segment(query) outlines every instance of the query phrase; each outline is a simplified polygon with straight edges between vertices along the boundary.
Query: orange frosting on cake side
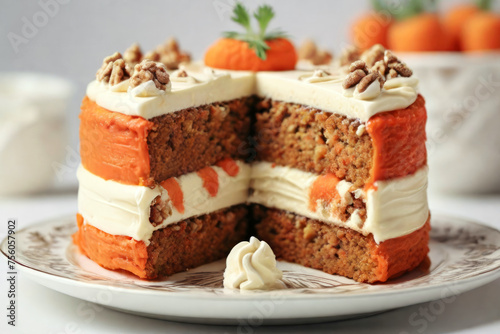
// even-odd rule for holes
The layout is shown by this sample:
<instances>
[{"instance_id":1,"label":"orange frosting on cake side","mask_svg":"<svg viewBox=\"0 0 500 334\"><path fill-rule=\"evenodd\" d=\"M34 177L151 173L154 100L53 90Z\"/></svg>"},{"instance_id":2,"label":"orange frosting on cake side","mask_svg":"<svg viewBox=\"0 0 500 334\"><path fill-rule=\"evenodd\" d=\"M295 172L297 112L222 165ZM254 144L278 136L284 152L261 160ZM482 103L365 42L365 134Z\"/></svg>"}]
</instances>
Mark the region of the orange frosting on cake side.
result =
<instances>
[{"instance_id":1,"label":"orange frosting on cake side","mask_svg":"<svg viewBox=\"0 0 500 334\"><path fill-rule=\"evenodd\" d=\"M150 177L149 151L147 141L148 132L153 128L153 123L143 118L110 111L99 106L86 96L82 103L80 117L80 153L83 166L92 173L104 179L117 181L127 184L150 186L153 182Z\"/></svg>"},{"instance_id":2,"label":"orange frosting on cake side","mask_svg":"<svg viewBox=\"0 0 500 334\"><path fill-rule=\"evenodd\" d=\"M430 227L430 216L423 227L407 235L387 240L377 245L372 257L378 261L377 281L384 282L391 278L399 276L408 271L413 269L419 265L425 257L429 250L428 245ZM400 256L400 254L408 254L405 256Z\"/></svg>"},{"instance_id":3,"label":"orange frosting on cake side","mask_svg":"<svg viewBox=\"0 0 500 334\"><path fill-rule=\"evenodd\" d=\"M84 218L78 213L77 218L78 231L73 236L73 241L79 248L82 253L103 267L114 270L119 269L128 271L142 278L148 277L145 270L148 259L147 247L144 242L135 240L129 236L112 235L104 232L88 224L84 224Z\"/></svg>"},{"instance_id":4,"label":"orange frosting on cake side","mask_svg":"<svg viewBox=\"0 0 500 334\"><path fill-rule=\"evenodd\" d=\"M203 186L212 197L216 196L218 192L219 186L218 174L217 173L213 168L209 167L205 167L197 172L197 175L201 178L203 182Z\"/></svg>"},{"instance_id":5,"label":"orange frosting on cake side","mask_svg":"<svg viewBox=\"0 0 500 334\"><path fill-rule=\"evenodd\" d=\"M318 200L331 204L332 202L340 200L340 197L336 187L340 180L332 173L322 175L318 176L312 185L310 189L309 200L309 209L314 212L317 208Z\"/></svg>"},{"instance_id":6,"label":"orange frosting on cake side","mask_svg":"<svg viewBox=\"0 0 500 334\"><path fill-rule=\"evenodd\" d=\"M170 178L160 183L162 187L167 190L169 197L172 202L174 207L178 212L182 214L185 212L184 201L184 195L180 186L176 178Z\"/></svg>"},{"instance_id":7,"label":"orange frosting on cake side","mask_svg":"<svg viewBox=\"0 0 500 334\"><path fill-rule=\"evenodd\" d=\"M406 109L402 109L389 112L379 113L370 118L366 125L367 132L371 135L374 150L374 156L371 181L384 180L411 175L427 163L425 124L427 117L425 106L425 100L419 95L416 101Z\"/></svg>"},{"instance_id":8,"label":"orange frosting on cake side","mask_svg":"<svg viewBox=\"0 0 500 334\"><path fill-rule=\"evenodd\" d=\"M238 175L239 171L239 167L234 160L230 158L226 158L216 163L217 166L222 168L225 172L227 174L232 177L234 177Z\"/></svg>"}]
</instances>

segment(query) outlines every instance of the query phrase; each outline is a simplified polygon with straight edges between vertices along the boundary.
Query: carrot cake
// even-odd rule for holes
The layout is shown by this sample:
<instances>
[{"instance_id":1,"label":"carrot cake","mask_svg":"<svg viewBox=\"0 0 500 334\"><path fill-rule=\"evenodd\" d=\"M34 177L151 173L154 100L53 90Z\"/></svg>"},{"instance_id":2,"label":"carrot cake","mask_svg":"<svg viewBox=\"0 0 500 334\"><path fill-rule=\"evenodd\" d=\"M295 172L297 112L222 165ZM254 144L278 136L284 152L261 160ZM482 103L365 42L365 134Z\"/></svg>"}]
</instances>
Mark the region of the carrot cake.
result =
<instances>
[{"instance_id":1,"label":"carrot cake","mask_svg":"<svg viewBox=\"0 0 500 334\"><path fill-rule=\"evenodd\" d=\"M418 81L407 66L389 51L378 46L352 57L348 63L315 70L262 71L235 70L231 65L193 63L175 42L171 42L144 56L136 44L122 55L117 53L105 59L95 81L88 85L80 116L81 165L79 169L78 229L73 239L83 253L105 268L126 270L142 278L152 279L182 271L225 257L234 245L252 233L268 243L280 259L352 278L362 282L384 282L416 267L427 256L430 224L426 194L427 168L425 141L425 101L418 93Z\"/></svg>"}]
</instances>

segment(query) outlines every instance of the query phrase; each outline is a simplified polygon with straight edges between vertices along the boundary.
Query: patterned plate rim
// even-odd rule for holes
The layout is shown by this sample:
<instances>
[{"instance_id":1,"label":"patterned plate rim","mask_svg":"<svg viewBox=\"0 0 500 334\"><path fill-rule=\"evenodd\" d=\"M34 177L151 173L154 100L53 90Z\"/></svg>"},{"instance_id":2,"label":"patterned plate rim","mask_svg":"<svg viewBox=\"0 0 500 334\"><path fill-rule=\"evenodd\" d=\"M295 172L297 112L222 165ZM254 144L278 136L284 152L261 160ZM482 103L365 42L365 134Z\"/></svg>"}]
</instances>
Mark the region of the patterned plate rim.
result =
<instances>
[{"instance_id":1,"label":"patterned plate rim","mask_svg":"<svg viewBox=\"0 0 500 334\"><path fill-rule=\"evenodd\" d=\"M23 271L28 271L32 274L42 276L46 279L51 278L70 284L98 288L110 288L114 291L122 291L134 294L162 294L173 295L184 298L211 298L215 297L237 299L241 298L247 300L260 300L268 296L280 295L281 297L306 299L313 298L352 298L382 295L417 292L426 289L441 289L452 285L459 286L467 285L471 282L481 280L485 284L492 281L500 276L500 231L490 226L464 218L441 214L432 216L433 232L438 228L445 228L440 225L450 221L459 222L457 229L465 225L485 230L498 238L497 246L489 255L498 252L498 257L494 258L498 263L493 266L480 271L476 271L473 276L427 285L405 286L401 287L398 283L392 283L373 285L351 281L353 286L366 286L370 287L379 286L390 286L394 285L394 289L384 289L368 291L359 290L354 293L342 293L318 290L314 293L307 293L308 289L290 289L270 291L259 291L248 294L234 293L230 294L209 292L202 290L195 290L199 287L192 286L191 291L167 291L150 288L146 285L123 285L123 282L115 281L105 277L96 281L82 281L66 275L61 275L34 267L20 261L16 258L14 262L21 267ZM16 236L49 224L63 223L69 227L71 221L75 220L73 216L62 216L33 224L16 231ZM7 236L0 242L0 252L7 257L5 248L7 241ZM482 236L476 238L476 245L478 240L484 241L486 237ZM442 241L436 240L431 235L431 240L441 245ZM296 293L283 294L280 292L291 290ZM74 266L66 256L63 260ZM146 284L152 282L135 279ZM335 275L327 275L336 278L340 277ZM337 290L337 285L330 288ZM217 288L213 290L225 290L222 288ZM419 276L416 280L426 276ZM83 267L77 269L84 271ZM475 249L468 249L469 252Z\"/></svg>"}]
</instances>

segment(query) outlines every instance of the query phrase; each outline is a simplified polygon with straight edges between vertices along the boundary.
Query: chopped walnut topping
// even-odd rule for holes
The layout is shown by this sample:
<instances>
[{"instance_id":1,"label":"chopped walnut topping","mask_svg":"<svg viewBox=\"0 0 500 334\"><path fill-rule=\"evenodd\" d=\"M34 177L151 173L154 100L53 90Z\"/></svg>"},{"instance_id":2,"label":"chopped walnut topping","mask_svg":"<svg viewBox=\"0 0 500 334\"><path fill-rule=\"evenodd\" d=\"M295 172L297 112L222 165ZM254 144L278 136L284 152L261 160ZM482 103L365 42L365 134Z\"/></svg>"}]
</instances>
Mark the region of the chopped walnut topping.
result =
<instances>
[{"instance_id":1,"label":"chopped walnut topping","mask_svg":"<svg viewBox=\"0 0 500 334\"><path fill-rule=\"evenodd\" d=\"M174 71L170 74L170 80L173 82L181 82L193 84L199 83L200 81L191 75L187 73L187 71L183 69L179 69Z\"/></svg>"},{"instance_id":2,"label":"chopped walnut topping","mask_svg":"<svg viewBox=\"0 0 500 334\"><path fill-rule=\"evenodd\" d=\"M159 62L161 57L161 56L157 51L153 50L154 51L150 51L144 55L143 59L148 59L152 61Z\"/></svg>"},{"instance_id":3,"label":"chopped walnut topping","mask_svg":"<svg viewBox=\"0 0 500 334\"><path fill-rule=\"evenodd\" d=\"M191 58L189 53L180 50L179 44L174 38L170 38L166 43L157 47L155 51L150 52L147 56L149 56L152 58L144 57L153 60L162 62L167 68L171 70L178 69L180 64L190 62Z\"/></svg>"},{"instance_id":4,"label":"chopped walnut topping","mask_svg":"<svg viewBox=\"0 0 500 334\"><path fill-rule=\"evenodd\" d=\"M138 86L143 83L151 80L155 83L156 87L161 90L166 90L167 87L170 81L169 75L167 72L167 68L161 63L156 62L146 59L140 63L135 66L135 70L133 75L131 78L130 86L134 87Z\"/></svg>"},{"instance_id":5,"label":"chopped walnut topping","mask_svg":"<svg viewBox=\"0 0 500 334\"><path fill-rule=\"evenodd\" d=\"M351 64L349 68L349 72L353 72L359 69L360 71L361 69L364 73L368 73L368 68L365 62L361 60L357 60Z\"/></svg>"},{"instance_id":6,"label":"chopped walnut topping","mask_svg":"<svg viewBox=\"0 0 500 334\"><path fill-rule=\"evenodd\" d=\"M160 62L164 64L167 68L168 69L172 70L174 69L178 69L177 58L176 54L174 53L166 53L164 54L160 53Z\"/></svg>"},{"instance_id":7,"label":"chopped walnut topping","mask_svg":"<svg viewBox=\"0 0 500 334\"><path fill-rule=\"evenodd\" d=\"M389 69L388 74L386 76L386 80L395 78L399 75L398 74L395 69Z\"/></svg>"},{"instance_id":8,"label":"chopped walnut topping","mask_svg":"<svg viewBox=\"0 0 500 334\"><path fill-rule=\"evenodd\" d=\"M176 76L181 78L182 77L188 77L188 75L186 71L184 70L179 70L176 74Z\"/></svg>"},{"instance_id":9,"label":"chopped walnut topping","mask_svg":"<svg viewBox=\"0 0 500 334\"><path fill-rule=\"evenodd\" d=\"M388 64L388 67L392 70L396 71L400 76L404 77L408 77L412 76L413 72L412 71L406 64L399 62L397 63L392 63Z\"/></svg>"},{"instance_id":10,"label":"chopped walnut topping","mask_svg":"<svg viewBox=\"0 0 500 334\"><path fill-rule=\"evenodd\" d=\"M374 81L379 80L381 89L383 86L384 80L382 76L377 72L370 71L367 66L365 62L361 60L357 60L349 66L349 73L343 82L342 86L344 89L348 89L354 86L357 86L357 91L361 93L365 91Z\"/></svg>"},{"instance_id":11,"label":"chopped walnut topping","mask_svg":"<svg viewBox=\"0 0 500 334\"><path fill-rule=\"evenodd\" d=\"M122 59L118 59L113 63L113 67L109 80L110 85L114 86L115 85L130 78L131 74L131 70L128 64Z\"/></svg>"},{"instance_id":12,"label":"chopped walnut topping","mask_svg":"<svg viewBox=\"0 0 500 334\"><path fill-rule=\"evenodd\" d=\"M386 71L387 67L387 66L384 60L383 59L378 61L372 66L372 71L374 71L378 72L381 76L385 76Z\"/></svg>"},{"instance_id":13,"label":"chopped walnut topping","mask_svg":"<svg viewBox=\"0 0 500 334\"><path fill-rule=\"evenodd\" d=\"M349 68L349 73L345 79L342 85L344 89L347 89L352 87L358 84L369 72L367 67L364 61L360 60L359 60L352 62Z\"/></svg>"},{"instance_id":14,"label":"chopped walnut topping","mask_svg":"<svg viewBox=\"0 0 500 334\"><path fill-rule=\"evenodd\" d=\"M383 58L386 64L389 64L399 62L399 60L390 50L386 50L384 53L384 58Z\"/></svg>"},{"instance_id":15,"label":"chopped walnut topping","mask_svg":"<svg viewBox=\"0 0 500 334\"><path fill-rule=\"evenodd\" d=\"M150 206L150 222L153 226L157 226L163 223L164 220L169 217L172 213L172 209L169 201L164 201L161 196L157 196L152 202Z\"/></svg>"},{"instance_id":16,"label":"chopped walnut topping","mask_svg":"<svg viewBox=\"0 0 500 334\"><path fill-rule=\"evenodd\" d=\"M162 52L166 53L175 52L177 53L181 51L180 50L179 45L176 39L172 37L170 37L164 44L158 47L158 51L159 49L160 53Z\"/></svg>"},{"instance_id":17,"label":"chopped walnut topping","mask_svg":"<svg viewBox=\"0 0 500 334\"><path fill-rule=\"evenodd\" d=\"M118 52L116 52L112 55L104 58L103 62L100 68L96 73L96 77L98 81L102 81L109 82L109 76L111 75L113 64L114 61L122 58L121 54Z\"/></svg>"},{"instance_id":18,"label":"chopped walnut topping","mask_svg":"<svg viewBox=\"0 0 500 334\"><path fill-rule=\"evenodd\" d=\"M109 83L111 85L115 85L131 77L131 70L129 66L123 59L120 53L116 52L114 54L105 58L101 67L97 72L96 77L98 81Z\"/></svg>"},{"instance_id":19,"label":"chopped walnut topping","mask_svg":"<svg viewBox=\"0 0 500 334\"><path fill-rule=\"evenodd\" d=\"M383 86L383 81L381 75L377 72L371 72L361 79L358 84L357 87L358 92L364 92L371 84L377 80L379 80L380 86L381 89Z\"/></svg>"},{"instance_id":20,"label":"chopped walnut topping","mask_svg":"<svg viewBox=\"0 0 500 334\"><path fill-rule=\"evenodd\" d=\"M327 71L323 70L315 70L313 74L313 77L318 77L318 78L322 77L326 77L331 75L331 73Z\"/></svg>"},{"instance_id":21,"label":"chopped walnut topping","mask_svg":"<svg viewBox=\"0 0 500 334\"><path fill-rule=\"evenodd\" d=\"M349 73L343 82L342 86L345 90L346 89L350 88L358 84L361 80L363 78L367 75L366 74L363 70L359 69L358 69L353 72Z\"/></svg>"},{"instance_id":22,"label":"chopped walnut topping","mask_svg":"<svg viewBox=\"0 0 500 334\"><path fill-rule=\"evenodd\" d=\"M345 66L350 64L355 61L360 59L361 54L360 50L353 46L349 46L342 51L340 59L340 64L341 66Z\"/></svg>"},{"instance_id":23,"label":"chopped walnut topping","mask_svg":"<svg viewBox=\"0 0 500 334\"><path fill-rule=\"evenodd\" d=\"M314 65L325 65L330 63L333 57L331 53L325 50L318 48L314 41L310 40L306 40L301 46L298 51L298 55L299 59L309 60Z\"/></svg>"},{"instance_id":24,"label":"chopped walnut topping","mask_svg":"<svg viewBox=\"0 0 500 334\"><path fill-rule=\"evenodd\" d=\"M307 39L302 44L299 48L298 51L298 58L301 59L309 59L313 58L317 50L317 47L313 40Z\"/></svg>"},{"instance_id":25,"label":"chopped walnut topping","mask_svg":"<svg viewBox=\"0 0 500 334\"><path fill-rule=\"evenodd\" d=\"M376 44L371 47L371 48L367 50L361 55L361 59L364 60L368 67L372 67L377 62L384 59L384 54L386 50L381 44Z\"/></svg>"},{"instance_id":26,"label":"chopped walnut topping","mask_svg":"<svg viewBox=\"0 0 500 334\"><path fill-rule=\"evenodd\" d=\"M132 67L141 62L142 58L142 52L138 44L134 43L125 51L123 55L123 59Z\"/></svg>"},{"instance_id":27,"label":"chopped walnut topping","mask_svg":"<svg viewBox=\"0 0 500 334\"><path fill-rule=\"evenodd\" d=\"M383 59L376 62L372 68L372 70L377 72L387 80L400 76L405 77L409 77L413 75L412 71L407 65L403 63L389 50L385 50L384 57Z\"/></svg>"}]
</instances>

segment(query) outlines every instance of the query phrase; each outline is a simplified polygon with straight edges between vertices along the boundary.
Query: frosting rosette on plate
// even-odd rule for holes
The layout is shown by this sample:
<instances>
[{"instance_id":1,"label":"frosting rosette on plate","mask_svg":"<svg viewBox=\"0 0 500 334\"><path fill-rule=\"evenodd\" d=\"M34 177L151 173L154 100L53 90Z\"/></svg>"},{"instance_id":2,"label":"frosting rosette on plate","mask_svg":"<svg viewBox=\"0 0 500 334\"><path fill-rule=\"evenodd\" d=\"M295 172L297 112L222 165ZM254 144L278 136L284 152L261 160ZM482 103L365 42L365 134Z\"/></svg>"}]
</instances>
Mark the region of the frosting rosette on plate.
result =
<instances>
[{"instance_id":1,"label":"frosting rosette on plate","mask_svg":"<svg viewBox=\"0 0 500 334\"><path fill-rule=\"evenodd\" d=\"M234 247L228 256L226 263L226 269L224 273L224 287L228 288L246 290L264 290L285 288L285 284L281 281L282 277L282 273L276 266L276 261L274 253L268 244L263 241L259 241L256 237L251 237L249 242L241 242Z\"/></svg>"}]
</instances>

